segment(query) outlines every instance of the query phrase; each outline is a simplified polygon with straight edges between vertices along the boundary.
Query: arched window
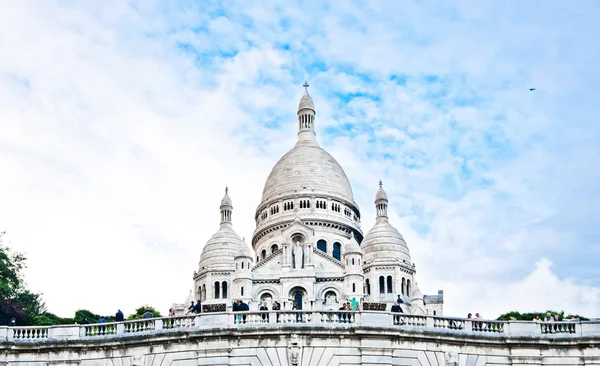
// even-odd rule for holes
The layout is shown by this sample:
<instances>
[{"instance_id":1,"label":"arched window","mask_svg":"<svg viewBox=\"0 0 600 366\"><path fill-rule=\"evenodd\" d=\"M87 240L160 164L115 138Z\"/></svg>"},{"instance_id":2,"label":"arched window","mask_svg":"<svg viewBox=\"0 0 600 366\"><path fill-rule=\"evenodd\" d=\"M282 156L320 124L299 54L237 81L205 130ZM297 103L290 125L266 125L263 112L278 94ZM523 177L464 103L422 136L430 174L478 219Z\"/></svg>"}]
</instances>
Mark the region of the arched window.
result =
<instances>
[{"instance_id":1,"label":"arched window","mask_svg":"<svg viewBox=\"0 0 600 366\"><path fill-rule=\"evenodd\" d=\"M393 293L393 279L391 275L387 277L387 293Z\"/></svg>"},{"instance_id":2,"label":"arched window","mask_svg":"<svg viewBox=\"0 0 600 366\"><path fill-rule=\"evenodd\" d=\"M317 249L325 253L327 252L327 245L326 241L321 239L322 240L318 240L317 245Z\"/></svg>"},{"instance_id":3,"label":"arched window","mask_svg":"<svg viewBox=\"0 0 600 366\"><path fill-rule=\"evenodd\" d=\"M401 294L404 295L405 295L406 280L403 276L401 286Z\"/></svg>"},{"instance_id":4,"label":"arched window","mask_svg":"<svg viewBox=\"0 0 600 366\"><path fill-rule=\"evenodd\" d=\"M241 265L241 269L244 269L244 262L242 262ZM237 269L237 265L236 263L236 267Z\"/></svg>"},{"instance_id":5,"label":"arched window","mask_svg":"<svg viewBox=\"0 0 600 366\"><path fill-rule=\"evenodd\" d=\"M410 296L411 288L411 283L410 279L407 280L406 295L409 296Z\"/></svg>"},{"instance_id":6,"label":"arched window","mask_svg":"<svg viewBox=\"0 0 600 366\"><path fill-rule=\"evenodd\" d=\"M266 250L263 249L261 253L261 259L265 259L267 254Z\"/></svg>"},{"instance_id":7,"label":"arched window","mask_svg":"<svg viewBox=\"0 0 600 366\"><path fill-rule=\"evenodd\" d=\"M355 293L356 291L356 287L355 283L352 283L352 292Z\"/></svg>"},{"instance_id":8,"label":"arched window","mask_svg":"<svg viewBox=\"0 0 600 366\"><path fill-rule=\"evenodd\" d=\"M356 264L355 263L355 259L353 257L352 259L352 265Z\"/></svg>"},{"instance_id":9,"label":"arched window","mask_svg":"<svg viewBox=\"0 0 600 366\"><path fill-rule=\"evenodd\" d=\"M278 245L277 244L273 244L275 245L272 245L271 250L271 254L275 253L278 249Z\"/></svg>"},{"instance_id":10,"label":"arched window","mask_svg":"<svg viewBox=\"0 0 600 366\"><path fill-rule=\"evenodd\" d=\"M380 294L384 294L385 292L385 280L384 276L380 276L379 279L379 290Z\"/></svg>"},{"instance_id":11,"label":"arched window","mask_svg":"<svg viewBox=\"0 0 600 366\"><path fill-rule=\"evenodd\" d=\"M201 296L201 301L205 301L206 299L206 285L204 284L202 285Z\"/></svg>"},{"instance_id":12,"label":"arched window","mask_svg":"<svg viewBox=\"0 0 600 366\"><path fill-rule=\"evenodd\" d=\"M214 297L215 299L219 299L220 297L220 284L218 281L214 283Z\"/></svg>"},{"instance_id":13,"label":"arched window","mask_svg":"<svg viewBox=\"0 0 600 366\"><path fill-rule=\"evenodd\" d=\"M370 283L369 279L366 279L365 284L365 291L366 295L370 295L371 294Z\"/></svg>"},{"instance_id":14,"label":"arched window","mask_svg":"<svg viewBox=\"0 0 600 366\"><path fill-rule=\"evenodd\" d=\"M333 244L333 257L338 260L341 260L341 244L337 242Z\"/></svg>"},{"instance_id":15,"label":"arched window","mask_svg":"<svg viewBox=\"0 0 600 366\"><path fill-rule=\"evenodd\" d=\"M436 310L434 310L433 313L434 317L436 314Z\"/></svg>"},{"instance_id":16,"label":"arched window","mask_svg":"<svg viewBox=\"0 0 600 366\"><path fill-rule=\"evenodd\" d=\"M241 291L241 294L240 296L244 296L244 288L242 285L241 289L240 293Z\"/></svg>"},{"instance_id":17,"label":"arched window","mask_svg":"<svg viewBox=\"0 0 600 366\"><path fill-rule=\"evenodd\" d=\"M227 283L228 282L224 281L222 283L222 298L225 299L227 298Z\"/></svg>"}]
</instances>

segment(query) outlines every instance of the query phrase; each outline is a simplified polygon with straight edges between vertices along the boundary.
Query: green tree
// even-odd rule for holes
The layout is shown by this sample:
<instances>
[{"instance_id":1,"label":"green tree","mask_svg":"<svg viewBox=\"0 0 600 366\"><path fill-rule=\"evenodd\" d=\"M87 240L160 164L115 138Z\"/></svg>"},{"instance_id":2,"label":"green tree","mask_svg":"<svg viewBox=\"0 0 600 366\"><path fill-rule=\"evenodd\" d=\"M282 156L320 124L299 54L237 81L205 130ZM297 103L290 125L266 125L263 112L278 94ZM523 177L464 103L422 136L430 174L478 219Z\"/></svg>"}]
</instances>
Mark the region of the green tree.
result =
<instances>
[{"instance_id":1,"label":"green tree","mask_svg":"<svg viewBox=\"0 0 600 366\"><path fill-rule=\"evenodd\" d=\"M521 313L517 311L512 311L501 315L496 319L506 321L514 319L515 320L530 321L534 319L538 314L541 319L545 319L546 313L550 312L553 318L557 313L561 319L569 319L572 317L578 318L583 321L589 320L588 318L575 314L566 314L566 316L564 311L558 311L549 310L542 312L535 312Z\"/></svg>"},{"instance_id":2,"label":"green tree","mask_svg":"<svg viewBox=\"0 0 600 366\"><path fill-rule=\"evenodd\" d=\"M5 325L14 317L19 325L33 325L35 317L45 312L45 305L40 294L33 293L26 289L22 271L26 268L26 257L21 253L11 251L9 247L4 246L4 240L5 232L0 232L0 325Z\"/></svg>"},{"instance_id":3,"label":"green tree","mask_svg":"<svg viewBox=\"0 0 600 366\"><path fill-rule=\"evenodd\" d=\"M138 308L137 308L135 313L127 317L127 320L134 320L141 319L143 318L143 314L148 311L152 313L154 318L155 317L162 317L162 315L157 310L152 307L148 305L144 305Z\"/></svg>"}]
</instances>

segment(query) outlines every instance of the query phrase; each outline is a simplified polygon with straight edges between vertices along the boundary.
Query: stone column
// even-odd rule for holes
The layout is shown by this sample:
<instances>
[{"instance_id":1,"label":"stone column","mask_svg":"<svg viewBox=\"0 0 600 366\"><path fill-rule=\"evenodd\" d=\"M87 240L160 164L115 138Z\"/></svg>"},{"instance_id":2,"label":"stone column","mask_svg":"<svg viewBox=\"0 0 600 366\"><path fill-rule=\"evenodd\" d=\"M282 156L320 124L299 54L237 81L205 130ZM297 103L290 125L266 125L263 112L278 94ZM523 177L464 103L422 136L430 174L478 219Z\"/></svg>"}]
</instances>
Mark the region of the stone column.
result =
<instances>
[{"instance_id":1,"label":"stone column","mask_svg":"<svg viewBox=\"0 0 600 366\"><path fill-rule=\"evenodd\" d=\"M290 245L287 241L282 244L282 251L283 249L282 257L283 255L282 262L282 270L285 271L289 271L290 269Z\"/></svg>"}]
</instances>

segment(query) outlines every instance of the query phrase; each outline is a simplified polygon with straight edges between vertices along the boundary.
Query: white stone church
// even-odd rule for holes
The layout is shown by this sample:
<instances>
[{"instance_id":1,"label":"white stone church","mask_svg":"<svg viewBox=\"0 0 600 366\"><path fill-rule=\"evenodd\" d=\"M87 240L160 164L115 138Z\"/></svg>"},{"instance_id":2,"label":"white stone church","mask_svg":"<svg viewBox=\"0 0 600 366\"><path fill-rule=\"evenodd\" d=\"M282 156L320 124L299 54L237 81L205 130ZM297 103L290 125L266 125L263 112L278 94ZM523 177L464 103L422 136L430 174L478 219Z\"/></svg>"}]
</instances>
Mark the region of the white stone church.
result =
<instances>
[{"instance_id":1,"label":"white stone church","mask_svg":"<svg viewBox=\"0 0 600 366\"><path fill-rule=\"evenodd\" d=\"M220 205L221 221L220 228L205 245L201 255L198 270L194 272L194 290L187 299L187 305L175 306L180 314L192 300L200 300L203 306L221 304L229 309L234 301L239 299L249 304L251 310L256 310L264 302L279 301L282 309L325 310L337 310L345 301L354 304L369 302L386 303L388 311L399 294L403 300L402 308L405 313L443 315L443 292L430 296L424 296L417 286L415 264L411 262L410 251L403 237L388 221L388 199L380 181L375 197L376 222L364 236L360 224L361 213L354 199L351 185L343 169L333 157L317 143L315 129L315 107L305 85L305 90L298 107L298 140L294 147L275 164L265 184L261 202L255 213L256 228L251 241L252 248L236 233L232 222L233 204L227 189Z\"/></svg>"}]
</instances>

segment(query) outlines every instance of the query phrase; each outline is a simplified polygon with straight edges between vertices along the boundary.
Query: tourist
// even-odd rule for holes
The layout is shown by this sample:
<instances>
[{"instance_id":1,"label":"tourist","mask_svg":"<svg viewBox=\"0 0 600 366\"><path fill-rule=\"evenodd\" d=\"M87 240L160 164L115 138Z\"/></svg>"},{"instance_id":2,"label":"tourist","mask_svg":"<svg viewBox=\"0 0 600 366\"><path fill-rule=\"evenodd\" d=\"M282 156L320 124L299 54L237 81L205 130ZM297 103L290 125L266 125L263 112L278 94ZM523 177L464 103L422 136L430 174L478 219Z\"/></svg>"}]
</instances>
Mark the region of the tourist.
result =
<instances>
[{"instance_id":1,"label":"tourist","mask_svg":"<svg viewBox=\"0 0 600 366\"><path fill-rule=\"evenodd\" d=\"M91 323L87 320L88 319L84 317L80 323L82 325L86 325Z\"/></svg>"},{"instance_id":2,"label":"tourist","mask_svg":"<svg viewBox=\"0 0 600 366\"><path fill-rule=\"evenodd\" d=\"M468 313L467 319L472 319L472 313Z\"/></svg>"},{"instance_id":3,"label":"tourist","mask_svg":"<svg viewBox=\"0 0 600 366\"><path fill-rule=\"evenodd\" d=\"M194 301L191 301L191 303L189 307L188 306L188 310L186 314L186 315L190 313L193 313L195 305Z\"/></svg>"},{"instance_id":4,"label":"tourist","mask_svg":"<svg viewBox=\"0 0 600 366\"><path fill-rule=\"evenodd\" d=\"M249 308L248 304L244 303L243 300L238 300L240 301L239 306L239 311L249 311ZM245 323L246 321L246 315L242 315L242 322Z\"/></svg>"},{"instance_id":5,"label":"tourist","mask_svg":"<svg viewBox=\"0 0 600 366\"><path fill-rule=\"evenodd\" d=\"M106 323L106 319L104 317L100 317L98 321L99 325L100 324Z\"/></svg>"},{"instance_id":6,"label":"tourist","mask_svg":"<svg viewBox=\"0 0 600 366\"><path fill-rule=\"evenodd\" d=\"M119 308L115 316L115 321L118 322L124 321L124 315L123 313Z\"/></svg>"},{"instance_id":7,"label":"tourist","mask_svg":"<svg viewBox=\"0 0 600 366\"><path fill-rule=\"evenodd\" d=\"M535 316L533 320L535 322L540 322L542 321L539 315L539 314Z\"/></svg>"},{"instance_id":8,"label":"tourist","mask_svg":"<svg viewBox=\"0 0 600 366\"><path fill-rule=\"evenodd\" d=\"M403 311L398 301L395 301L391 308L391 312L396 313L403 313Z\"/></svg>"},{"instance_id":9,"label":"tourist","mask_svg":"<svg viewBox=\"0 0 600 366\"><path fill-rule=\"evenodd\" d=\"M16 326L16 320L15 318L11 318L11 320L8 325L9 326Z\"/></svg>"},{"instance_id":10,"label":"tourist","mask_svg":"<svg viewBox=\"0 0 600 366\"><path fill-rule=\"evenodd\" d=\"M281 310L281 306L279 302L278 301L274 301L272 305L272 309L273 311L277 311ZM279 315L280 314L276 313L276 321L279 322Z\"/></svg>"},{"instance_id":11,"label":"tourist","mask_svg":"<svg viewBox=\"0 0 600 366\"><path fill-rule=\"evenodd\" d=\"M397 295L397 300L396 300L398 304L401 304L405 302L403 301L400 294Z\"/></svg>"},{"instance_id":12,"label":"tourist","mask_svg":"<svg viewBox=\"0 0 600 366\"><path fill-rule=\"evenodd\" d=\"M147 311L143 313L143 319L148 319L153 318L153 313L149 311Z\"/></svg>"},{"instance_id":13,"label":"tourist","mask_svg":"<svg viewBox=\"0 0 600 366\"><path fill-rule=\"evenodd\" d=\"M169 315L167 316L171 317L175 316L175 313L172 307L171 309L170 307L169 311Z\"/></svg>"},{"instance_id":14,"label":"tourist","mask_svg":"<svg viewBox=\"0 0 600 366\"><path fill-rule=\"evenodd\" d=\"M262 305L259 310L262 311L267 311L269 310L267 305L268 305L266 301ZM261 317L263 322L268 322L269 320L269 315L267 314L262 314Z\"/></svg>"},{"instance_id":15,"label":"tourist","mask_svg":"<svg viewBox=\"0 0 600 366\"><path fill-rule=\"evenodd\" d=\"M197 314L200 314L202 312L202 308L200 300L198 300L195 305L193 309L193 312Z\"/></svg>"},{"instance_id":16,"label":"tourist","mask_svg":"<svg viewBox=\"0 0 600 366\"><path fill-rule=\"evenodd\" d=\"M239 304L240 304L240 300L236 300L233 304L232 306L232 310L233 312L237 312L240 311ZM234 315L234 324L237 323L241 323L241 316L239 315Z\"/></svg>"},{"instance_id":17,"label":"tourist","mask_svg":"<svg viewBox=\"0 0 600 366\"><path fill-rule=\"evenodd\" d=\"M554 320L550 312L548 312L547 311L546 316L544 319L545 322L550 322L554 321Z\"/></svg>"}]
</instances>

